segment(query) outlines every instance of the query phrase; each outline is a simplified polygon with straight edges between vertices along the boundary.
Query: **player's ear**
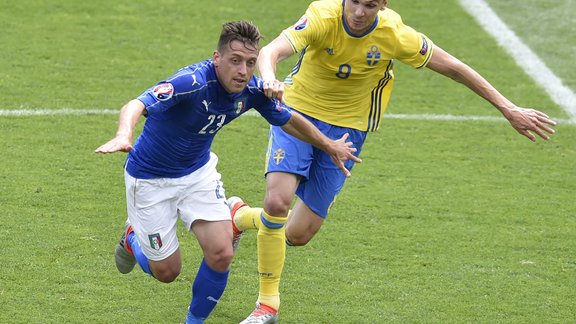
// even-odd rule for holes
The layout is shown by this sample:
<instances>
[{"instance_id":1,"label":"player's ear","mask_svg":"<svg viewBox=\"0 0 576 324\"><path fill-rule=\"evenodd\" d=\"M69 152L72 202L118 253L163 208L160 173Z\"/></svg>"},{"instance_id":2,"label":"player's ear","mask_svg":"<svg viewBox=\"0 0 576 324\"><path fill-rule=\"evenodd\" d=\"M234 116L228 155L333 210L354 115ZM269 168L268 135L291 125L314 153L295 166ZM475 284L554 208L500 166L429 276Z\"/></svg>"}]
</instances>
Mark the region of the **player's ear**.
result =
<instances>
[{"instance_id":1,"label":"player's ear","mask_svg":"<svg viewBox=\"0 0 576 324\"><path fill-rule=\"evenodd\" d=\"M213 62L215 67L217 67L219 63L219 61L221 57L221 56L218 50L214 50L213 55Z\"/></svg>"},{"instance_id":2,"label":"player's ear","mask_svg":"<svg viewBox=\"0 0 576 324\"><path fill-rule=\"evenodd\" d=\"M384 0L382 4L382 6L380 10L385 10L386 6L387 8L388 0Z\"/></svg>"}]
</instances>

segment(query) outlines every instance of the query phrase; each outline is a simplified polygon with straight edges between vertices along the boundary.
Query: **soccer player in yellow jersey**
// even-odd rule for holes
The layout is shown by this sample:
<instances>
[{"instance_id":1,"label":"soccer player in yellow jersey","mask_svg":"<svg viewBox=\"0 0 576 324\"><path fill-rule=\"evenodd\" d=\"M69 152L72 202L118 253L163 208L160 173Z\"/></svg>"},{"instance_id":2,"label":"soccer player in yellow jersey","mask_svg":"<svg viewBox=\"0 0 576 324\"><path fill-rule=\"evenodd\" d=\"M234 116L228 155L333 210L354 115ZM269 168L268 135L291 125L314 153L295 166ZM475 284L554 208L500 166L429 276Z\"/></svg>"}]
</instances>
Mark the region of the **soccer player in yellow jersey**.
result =
<instances>
[{"instance_id":1,"label":"soccer player in yellow jersey","mask_svg":"<svg viewBox=\"0 0 576 324\"><path fill-rule=\"evenodd\" d=\"M400 16L387 7L388 0L324 0L311 3L306 12L294 25L286 29L260 52L258 66L267 96L280 99L294 110L300 112L333 140L348 132L359 154L367 133L377 130L389 100L394 80L393 63L398 61L416 68L425 67L463 84L497 108L519 133L534 141L537 135L546 140L555 132L550 126L556 124L547 115L537 110L518 107L502 95L478 73L436 45L425 35L404 24ZM304 245L312 239L322 225L336 196L341 189L346 178L331 162L326 154L287 134L278 127L272 127L269 137L266 177L267 187L263 209L249 207L237 196L227 200L232 212L236 246L243 231L253 228L258 229L258 265L260 276L260 291L256 309L243 323L275 323L278 318L277 312L280 304L279 283L285 256L285 242L289 245ZM290 75L281 84L275 73L277 63L298 52L300 56ZM296 194L297 198L288 218L292 200ZM352 168L354 162L348 161L345 167Z\"/></svg>"}]
</instances>

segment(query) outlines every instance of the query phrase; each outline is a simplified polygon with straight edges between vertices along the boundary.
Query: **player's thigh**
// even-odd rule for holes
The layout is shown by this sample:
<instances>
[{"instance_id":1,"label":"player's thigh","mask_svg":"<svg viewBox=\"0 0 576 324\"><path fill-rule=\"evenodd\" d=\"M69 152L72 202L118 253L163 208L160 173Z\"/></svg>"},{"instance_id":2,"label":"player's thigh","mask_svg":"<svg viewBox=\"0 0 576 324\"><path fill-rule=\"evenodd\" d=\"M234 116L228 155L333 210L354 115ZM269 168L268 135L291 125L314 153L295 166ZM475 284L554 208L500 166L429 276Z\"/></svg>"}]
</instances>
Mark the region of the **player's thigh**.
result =
<instances>
[{"instance_id":1,"label":"player's thigh","mask_svg":"<svg viewBox=\"0 0 576 324\"><path fill-rule=\"evenodd\" d=\"M125 177L128 217L143 253L150 261L161 261L166 259L178 250L179 244L176 231L177 213L176 202L177 188L165 184L165 179L137 179L132 177L126 173Z\"/></svg>"},{"instance_id":2,"label":"player's thigh","mask_svg":"<svg viewBox=\"0 0 576 324\"><path fill-rule=\"evenodd\" d=\"M222 182L218 180L214 180L207 183L202 184L189 189L181 194L181 198L178 202L178 215L188 229L192 229L193 225L196 221L201 220L212 222L221 221L231 221L230 211L226 203Z\"/></svg>"},{"instance_id":3,"label":"player's thigh","mask_svg":"<svg viewBox=\"0 0 576 324\"><path fill-rule=\"evenodd\" d=\"M277 216L287 214L292 202L297 187L300 179L300 176L291 173L281 172L271 172L266 175L266 192L264 202L264 210L265 210L272 215Z\"/></svg>"},{"instance_id":4,"label":"player's thigh","mask_svg":"<svg viewBox=\"0 0 576 324\"><path fill-rule=\"evenodd\" d=\"M214 190L209 190L198 192L184 200L180 210L182 220L190 226L190 230L194 233L203 251L204 256L207 263L212 269L219 271L225 271L229 265L233 257L232 244L232 230L230 210L225 203L225 198L214 194Z\"/></svg>"},{"instance_id":5,"label":"player's thigh","mask_svg":"<svg viewBox=\"0 0 576 324\"><path fill-rule=\"evenodd\" d=\"M209 267L217 271L223 272L228 269L233 257L232 240L232 226L230 220L220 221L215 221L195 220L191 229L194 233L203 251L204 259Z\"/></svg>"},{"instance_id":6,"label":"player's thigh","mask_svg":"<svg viewBox=\"0 0 576 324\"><path fill-rule=\"evenodd\" d=\"M192 225L192 230L196 237L205 255L216 255L228 252L232 253L232 230L231 221L228 220L224 221L211 221L197 220Z\"/></svg>"},{"instance_id":7,"label":"player's thigh","mask_svg":"<svg viewBox=\"0 0 576 324\"><path fill-rule=\"evenodd\" d=\"M308 179L300 183L296 192L297 196L302 200L311 211L323 218L326 218L335 198L341 190L347 178L335 164L333 163L328 155L321 152L315 160L311 168Z\"/></svg>"},{"instance_id":8,"label":"player's thigh","mask_svg":"<svg viewBox=\"0 0 576 324\"><path fill-rule=\"evenodd\" d=\"M323 218L327 217L329 210L333 204L336 197L341 190L347 178L345 175L333 162L330 155L316 148L314 154L314 159L311 164L309 170L308 178L301 181L296 193L301 200L315 213ZM356 156L360 154L364 142L366 137L366 132L355 130L354 129L332 126L327 132L330 138L340 138L343 134L348 133L350 137L349 138L357 149ZM346 160L345 165L348 170L353 170L354 162Z\"/></svg>"}]
</instances>

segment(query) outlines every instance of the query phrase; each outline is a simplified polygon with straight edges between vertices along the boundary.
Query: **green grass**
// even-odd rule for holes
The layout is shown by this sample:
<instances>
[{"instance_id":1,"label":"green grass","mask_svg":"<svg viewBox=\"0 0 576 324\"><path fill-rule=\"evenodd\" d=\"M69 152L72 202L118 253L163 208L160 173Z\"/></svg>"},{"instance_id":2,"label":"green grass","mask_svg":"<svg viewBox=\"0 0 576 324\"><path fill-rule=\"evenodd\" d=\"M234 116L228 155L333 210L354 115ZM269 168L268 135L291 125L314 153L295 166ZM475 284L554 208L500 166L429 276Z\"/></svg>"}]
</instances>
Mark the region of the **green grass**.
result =
<instances>
[{"instance_id":1,"label":"green grass","mask_svg":"<svg viewBox=\"0 0 576 324\"><path fill-rule=\"evenodd\" d=\"M505 122L405 120L385 118L380 132L370 135L361 158L320 233L308 246L289 249L282 281L282 323L567 323L576 319L575 203L576 181L576 126L561 123L551 141L533 143L517 134ZM2 245L0 275L0 323L178 323L183 322L201 252L192 235L179 228L184 264L182 275L172 284L160 284L137 271L125 276L118 274L111 257L125 218L122 166L125 155L95 155L93 150L114 135L117 115L58 116L0 117L0 207ZM4 94L0 109L116 108L179 67L210 56L221 25L225 20L250 19L259 24L268 41L298 18L308 1L270 2L254 1L234 2L219 0L197 9L192 2L165 1L160 8L155 2L47 2L5 0L0 15L2 54L0 61L0 89ZM403 14L407 23L423 31L437 43L475 67L516 103L543 109L557 119L568 118L454 1L390 1L390 6ZM228 195L240 195L252 205L260 205L264 195L263 160L268 126L261 118L245 117L222 130L214 144ZM389 109L391 113L497 116L497 112L464 88L427 71L414 71L398 64L396 89ZM257 293L255 232L246 234L233 265L228 288L211 317L210 323L239 323L252 309ZM542 34L555 56L549 66L574 89L569 69L561 69L571 61L569 47L555 31L570 27L570 20L560 19ZM502 3L494 8L508 21L515 13ZM521 18L511 24L521 37L525 36ZM542 10L525 6L526 15L542 15ZM288 72L289 64L282 65L281 73ZM544 0L542 6L558 3Z\"/></svg>"},{"instance_id":2,"label":"green grass","mask_svg":"<svg viewBox=\"0 0 576 324\"><path fill-rule=\"evenodd\" d=\"M573 27L575 20L573 14L576 10L576 1L560 1L556 2L548 1L529 0L520 2L512 1L502 1L488 0L489 4L516 33L534 50L543 58L545 62L563 81L569 87L576 90L576 71L565 66L574 52L574 44L576 44L576 33ZM543 24L547 26L544 30L540 29Z\"/></svg>"}]
</instances>

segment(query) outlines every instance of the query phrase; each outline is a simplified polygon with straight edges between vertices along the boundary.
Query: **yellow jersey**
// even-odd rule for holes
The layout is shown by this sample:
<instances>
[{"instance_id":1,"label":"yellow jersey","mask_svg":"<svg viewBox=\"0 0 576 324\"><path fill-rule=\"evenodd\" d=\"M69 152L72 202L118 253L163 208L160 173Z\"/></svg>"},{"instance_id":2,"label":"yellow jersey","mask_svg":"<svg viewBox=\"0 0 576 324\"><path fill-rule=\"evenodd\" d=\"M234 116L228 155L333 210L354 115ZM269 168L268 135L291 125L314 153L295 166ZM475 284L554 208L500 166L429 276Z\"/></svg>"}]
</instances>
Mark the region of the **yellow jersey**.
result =
<instances>
[{"instance_id":1,"label":"yellow jersey","mask_svg":"<svg viewBox=\"0 0 576 324\"><path fill-rule=\"evenodd\" d=\"M286 87L284 97L287 104L300 112L334 125L365 131L376 131L389 101L394 79L392 68L395 59L416 68L425 66L433 53L433 43L429 38L403 23L401 17L395 12L388 8L379 12L376 20L370 29L360 37L349 34L343 16L344 1L340 0L323 0L311 3L305 14L297 23L283 31L282 35L300 56L292 71L285 80Z\"/></svg>"}]
</instances>

